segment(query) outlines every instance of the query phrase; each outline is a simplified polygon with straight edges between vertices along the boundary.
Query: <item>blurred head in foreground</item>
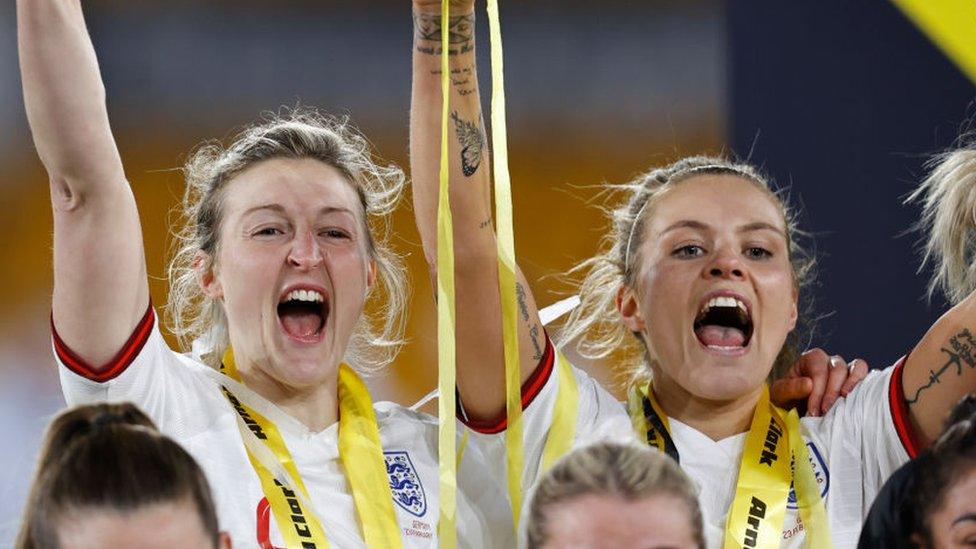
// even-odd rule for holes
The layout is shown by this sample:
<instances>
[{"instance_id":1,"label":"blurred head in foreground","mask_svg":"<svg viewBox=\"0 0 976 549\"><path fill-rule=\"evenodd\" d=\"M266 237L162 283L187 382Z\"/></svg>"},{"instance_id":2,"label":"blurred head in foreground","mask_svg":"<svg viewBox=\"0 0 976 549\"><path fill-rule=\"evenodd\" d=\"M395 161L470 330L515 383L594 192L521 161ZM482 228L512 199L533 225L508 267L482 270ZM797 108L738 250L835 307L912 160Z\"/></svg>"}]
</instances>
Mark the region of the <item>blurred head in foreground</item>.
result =
<instances>
[{"instance_id":1,"label":"blurred head in foreground","mask_svg":"<svg viewBox=\"0 0 976 549\"><path fill-rule=\"evenodd\" d=\"M671 459L655 450L639 446L604 443L578 449L563 458L541 478L532 498L527 529L527 545L530 549L631 547L643 549L660 548L705 548L701 516L694 485Z\"/></svg>"},{"instance_id":2,"label":"blurred head in foreground","mask_svg":"<svg viewBox=\"0 0 976 549\"><path fill-rule=\"evenodd\" d=\"M946 430L930 449L917 459L916 474L910 505L914 512L912 542L916 547L929 548L969 547L976 545L976 397L968 395L954 408Z\"/></svg>"},{"instance_id":3,"label":"blurred head in foreground","mask_svg":"<svg viewBox=\"0 0 976 549\"><path fill-rule=\"evenodd\" d=\"M218 531L216 515L209 487L202 471L190 455L177 444L157 431L150 419L133 405L127 403L80 406L63 412L49 426L16 545L17 549L140 547L146 548L179 547L197 549L230 548L229 536Z\"/></svg>"}]
</instances>

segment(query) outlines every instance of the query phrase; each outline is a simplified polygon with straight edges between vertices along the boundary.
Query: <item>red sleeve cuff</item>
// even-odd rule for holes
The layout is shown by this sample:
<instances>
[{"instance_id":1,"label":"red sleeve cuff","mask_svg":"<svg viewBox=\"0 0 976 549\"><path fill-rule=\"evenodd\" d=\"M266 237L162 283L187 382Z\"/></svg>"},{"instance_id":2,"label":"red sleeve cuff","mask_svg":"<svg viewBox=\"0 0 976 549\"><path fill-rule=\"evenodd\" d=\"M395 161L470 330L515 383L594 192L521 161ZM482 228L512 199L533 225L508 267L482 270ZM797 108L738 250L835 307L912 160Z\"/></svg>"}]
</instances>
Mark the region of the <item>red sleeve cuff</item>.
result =
<instances>
[{"instance_id":1,"label":"red sleeve cuff","mask_svg":"<svg viewBox=\"0 0 976 549\"><path fill-rule=\"evenodd\" d=\"M100 383L108 381L122 374L139 354L151 334L155 319L153 308L151 302L146 312L135 328L132 334L117 354L105 364L97 368L93 367L82 359L65 344L58 334L52 318L51 325L55 352L58 358L69 370L82 377Z\"/></svg>"},{"instance_id":2,"label":"red sleeve cuff","mask_svg":"<svg viewBox=\"0 0 976 549\"><path fill-rule=\"evenodd\" d=\"M904 366L907 361L907 354L895 365L889 385L889 402L891 414L898 437L907 453L911 459L917 458L922 446L919 441L920 440L914 429L909 409L904 397L902 374Z\"/></svg>"},{"instance_id":3,"label":"red sleeve cuff","mask_svg":"<svg viewBox=\"0 0 976 549\"><path fill-rule=\"evenodd\" d=\"M527 408L541 391L548 381L553 370L555 353L552 342L547 338L544 353L535 370L523 384L521 390L521 401L523 410ZM459 409L457 418L469 428L479 433L486 434L497 434L507 429L507 415L504 411L496 418L488 420L478 420L466 419ZM460 398L457 403L460 407Z\"/></svg>"}]
</instances>

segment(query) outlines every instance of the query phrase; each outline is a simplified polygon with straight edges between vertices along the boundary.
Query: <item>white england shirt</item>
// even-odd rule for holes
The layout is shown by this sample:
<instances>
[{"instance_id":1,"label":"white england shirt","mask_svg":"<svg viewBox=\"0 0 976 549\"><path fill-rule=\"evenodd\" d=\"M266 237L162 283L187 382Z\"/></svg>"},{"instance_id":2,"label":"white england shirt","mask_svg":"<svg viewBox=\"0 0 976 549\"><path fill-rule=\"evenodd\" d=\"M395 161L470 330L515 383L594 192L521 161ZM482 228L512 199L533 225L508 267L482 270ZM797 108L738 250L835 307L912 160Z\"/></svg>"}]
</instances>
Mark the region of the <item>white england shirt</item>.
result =
<instances>
[{"instance_id":1,"label":"white england shirt","mask_svg":"<svg viewBox=\"0 0 976 549\"><path fill-rule=\"evenodd\" d=\"M197 460L208 478L214 497L221 529L230 532L234 547L272 549L286 546L249 460L238 429L237 415L207 371L209 367L190 356L174 353L163 339L151 308L119 354L97 373L77 357L54 332L54 344L64 396L69 405L103 402L132 401L149 415L163 433L180 443ZM437 419L388 402L374 404L398 522L405 548L437 547L438 498ZM315 433L268 401L257 409L276 423L304 481L332 548L365 548L360 523L338 451L338 423ZM508 502L498 485L482 473L488 466L477 448L466 449L458 477L457 522L460 547L512 547L514 543Z\"/></svg>"},{"instance_id":2,"label":"white england shirt","mask_svg":"<svg viewBox=\"0 0 976 549\"><path fill-rule=\"evenodd\" d=\"M903 360L888 369L871 372L848 397L839 399L825 416L801 418L801 426L825 503L834 547L856 547L863 520L874 498L889 475L916 453L909 426L907 409L900 388ZM672 437L680 456L680 466L698 487L707 547L722 547L725 522L733 499L746 433L715 441L689 426L669 417ZM559 384L558 375L552 374L553 351L550 343L540 366L523 387L525 458L524 486L528 488L536 481ZM637 439L625 407L581 369L573 368L580 394L576 446L601 441L633 441ZM505 461L504 420L493 424L467 424L476 434L471 439L495 465L491 471L501 485L505 485ZM783 527L783 548L801 548L805 537L792 494Z\"/></svg>"}]
</instances>

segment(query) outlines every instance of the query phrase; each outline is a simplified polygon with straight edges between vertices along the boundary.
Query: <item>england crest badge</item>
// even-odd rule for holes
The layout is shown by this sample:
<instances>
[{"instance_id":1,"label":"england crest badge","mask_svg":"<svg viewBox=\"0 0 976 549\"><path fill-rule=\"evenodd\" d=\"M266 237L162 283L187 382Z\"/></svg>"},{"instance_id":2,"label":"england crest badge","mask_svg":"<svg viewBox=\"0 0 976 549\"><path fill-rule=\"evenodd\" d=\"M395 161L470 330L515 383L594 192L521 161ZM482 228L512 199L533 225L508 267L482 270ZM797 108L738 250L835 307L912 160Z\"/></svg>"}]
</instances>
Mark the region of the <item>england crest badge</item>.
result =
<instances>
[{"instance_id":1,"label":"england crest badge","mask_svg":"<svg viewBox=\"0 0 976 549\"><path fill-rule=\"evenodd\" d=\"M830 479L830 473L821 454L815 445L811 442L807 442L809 459L818 485L820 489L820 494L822 498L826 498L826 495L829 489ZM791 485L787 504L787 508L793 510L797 509L797 501L795 491Z\"/></svg>"},{"instance_id":2,"label":"england crest badge","mask_svg":"<svg viewBox=\"0 0 976 549\"><path fill-rule=\"evenodd\" d=\"M421 517L426 513L427 505L425 494L421 481L407 452L403 451L384 452L387 472L394 501L402 508L416 517Z\"/></svg>"}]
</instances>

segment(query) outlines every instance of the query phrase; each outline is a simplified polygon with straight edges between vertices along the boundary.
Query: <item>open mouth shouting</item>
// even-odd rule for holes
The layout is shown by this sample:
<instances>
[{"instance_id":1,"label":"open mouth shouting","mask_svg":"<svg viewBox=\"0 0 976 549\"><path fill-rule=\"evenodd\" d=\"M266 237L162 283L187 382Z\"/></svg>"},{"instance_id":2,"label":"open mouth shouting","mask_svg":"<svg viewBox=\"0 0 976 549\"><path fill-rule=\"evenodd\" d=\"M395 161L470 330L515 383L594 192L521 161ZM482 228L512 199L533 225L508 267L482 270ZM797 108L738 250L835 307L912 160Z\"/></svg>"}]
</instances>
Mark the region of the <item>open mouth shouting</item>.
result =
<instances>
[{"instance_id":1,"label":"open mouth shouting","mask_svg":"<svg viewBox=\"0 0 976 549\"><path fill-rule=\"evenodd\" d=\"M753 332L753 324L750 308L746 299L731 292L714 292L704 298L694 322L693 330L699 342L710 351L734 355L743 353L748 346Z\"/></svg>"},{"instance_id":2,"label":"open mouth shouting","mask_svg":"<svg viewBox=\"0 0 976 549\"><path fill-rule=\"evenodd\" d=\"M303 343L315 343L322 340L329 316L330 310L330 305L327 292L323 289L305 285L287 288L280 297L277 307L277 314L280 326L284 333L292 340Z\"/></svg>"}]
</instances>

